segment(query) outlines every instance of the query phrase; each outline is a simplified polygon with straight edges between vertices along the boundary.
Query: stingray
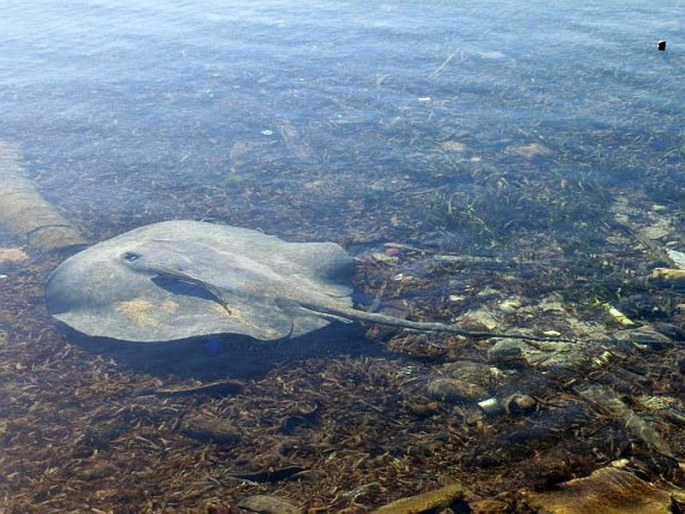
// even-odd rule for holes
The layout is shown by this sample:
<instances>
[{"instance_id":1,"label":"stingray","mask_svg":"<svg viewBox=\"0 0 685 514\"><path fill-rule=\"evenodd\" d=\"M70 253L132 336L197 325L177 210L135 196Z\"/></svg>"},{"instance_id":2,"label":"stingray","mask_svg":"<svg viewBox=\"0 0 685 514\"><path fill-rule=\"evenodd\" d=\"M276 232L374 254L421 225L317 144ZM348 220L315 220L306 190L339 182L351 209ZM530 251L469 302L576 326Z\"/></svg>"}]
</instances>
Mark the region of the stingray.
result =
<instances>
[{"instance_id":1,"label":"stingray","mask_svg":"<svg viewBox=\"0 0 685 514\"><path fill-rule=\"evenodd\" d=\"M422 331L435 331L481 337L505 336L497 333L465 331L449 324L408 320L355 309L351 297L354 260L341 246L331 242L288 242L255 230L196 221L178 220L147 225L94 245L68 258L51 273L46 286L46 299L49 311L58 320L85 335L134 342L163 342L220 334L244 335L262 341L295 338L323 328L334 322L362 321ZM537 339L529 336L506 335L510 337Z\"/></svg>"}]
</instances>

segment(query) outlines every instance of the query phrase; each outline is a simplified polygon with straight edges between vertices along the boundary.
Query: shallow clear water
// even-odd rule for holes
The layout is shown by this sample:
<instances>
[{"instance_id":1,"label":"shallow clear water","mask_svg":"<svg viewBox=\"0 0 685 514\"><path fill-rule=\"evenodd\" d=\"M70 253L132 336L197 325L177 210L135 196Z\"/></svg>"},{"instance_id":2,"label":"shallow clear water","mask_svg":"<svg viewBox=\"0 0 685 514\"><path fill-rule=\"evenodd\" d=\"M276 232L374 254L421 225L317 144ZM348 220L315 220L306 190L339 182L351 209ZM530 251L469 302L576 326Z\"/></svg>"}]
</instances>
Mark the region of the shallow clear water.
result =
<instances>
[{"instance_id":1,"label":"shallow clear water","mask_svg":"<svg viewBox=\"0 0 685 514\"><path fill-rule=\"evenodd\" d=\"M532 345L523 354L491 352L492 342L370 330L363 338L357 330L320 341L257 345L212 339L201 345L91 346L50 319L43 301L44 280L61 258L36 254L0 263L0 511L17 512L123 508L141 512L230 510L240 498L257 493L278 494L317 511L362 511L456 478L484 499L520 491L583 476L617 458L634 458L647 477L684 484L675 462L683 456L682 351L682 289L648 280L652 267L663 266L666 249L684 252L685 154L685 4L681 1L434 1L330 1L6 0L0 18L0 139L20 149L27 173L41 193L94 242L148 223L171 219L208 220L263 230L290 240L335 240L360 259L354 287L415 319L453 321L474 330L523 330L574 337L576 345L558 351ZM514 391L545 399L531 411L492 418L476 404L486 396L506 399ZM666 322L660 331L681 345L637 336L610 313L615 306L640 324ZM478 399L444 401L437 379L471 380ZM198 383L227 378L250 379L224 386L220 395L194 390ZM20 236L0 229L0 249L24 244ZM657 422L653 431L635 423L632 409ZM627 406L600 387L634 396ZM179 383L192 391L175 395L164 396ZM660 39L668 40L667 52L656 50Z\"/></svg>"},{"instance_id":2,"label":"shallow clear water","mask_svg":"<svg viewBox=\"0 0 685 514\"><path fill-rule=\"evenodd\" d=\"M97 224L119 212L123 223L139 216L163 219L181 214L191 217L231 216L232 212L214 212L211 202L239 197L250 184L296 196L297 207L278 197L279 209L272 212L276 231L283 217L334 210L344 217L348 200L409 204L406 193L441 187L449 194L483 188L472 179L505 167L524 168L528 174L554 174L572 181L588 177L604 186L647 188L657 200L676 201L670 187L663 191L658 182L681 177L684 58L681 2L589 2L577 7L556 2L498 2L495 7L475 2L311 2L63 2L7 2L0 25L4 52L0 59L1 137L19 145L42 192L74 218L86 217L89 231L99 238ZM538 142L554 150L553 158L532 163L501 159L506 148ZM267 193L250 201L254 211L271 210ZM465 151L447 153L440 145L453 140L465 144ZM217 195L216 188L231 193L198 205L197 195ZM317 193L299 197L296 192L308 183ZM668 52L656 51L657 39L669 40ZM331 236L337 228L328 226L319 237ZM268 220L255 221L268 231Z\"/></svg>"}]
</instances>

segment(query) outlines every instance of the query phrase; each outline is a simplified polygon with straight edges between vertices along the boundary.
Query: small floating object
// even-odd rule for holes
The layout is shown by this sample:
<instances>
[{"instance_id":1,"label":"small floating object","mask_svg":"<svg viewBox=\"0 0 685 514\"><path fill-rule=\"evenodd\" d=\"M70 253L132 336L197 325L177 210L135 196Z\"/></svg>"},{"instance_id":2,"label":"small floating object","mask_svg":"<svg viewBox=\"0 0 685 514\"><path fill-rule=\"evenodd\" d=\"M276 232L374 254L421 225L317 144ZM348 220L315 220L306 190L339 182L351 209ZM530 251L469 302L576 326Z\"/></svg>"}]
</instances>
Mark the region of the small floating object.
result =
<instances>
[{"instance_id":1,"label":"small floating object","mask_svg":"<svg viewBox=\"0 0 685 514\"><path fill-rule=\"evenodd\" d=\"M657 44L658 46L658 50L661 51L665 51L667 46L667 44L666 40L659 40Z\"/></svg>"}]
</instances>

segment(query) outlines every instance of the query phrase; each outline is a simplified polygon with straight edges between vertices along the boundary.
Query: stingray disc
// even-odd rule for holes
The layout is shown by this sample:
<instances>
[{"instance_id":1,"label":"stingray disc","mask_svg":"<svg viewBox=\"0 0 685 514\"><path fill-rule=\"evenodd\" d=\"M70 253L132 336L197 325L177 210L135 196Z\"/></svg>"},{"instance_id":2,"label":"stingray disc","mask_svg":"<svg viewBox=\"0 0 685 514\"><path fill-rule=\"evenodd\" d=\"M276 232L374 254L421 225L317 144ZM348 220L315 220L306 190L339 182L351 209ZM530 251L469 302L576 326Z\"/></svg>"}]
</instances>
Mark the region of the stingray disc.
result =
<instances>
[{"instance_id":1,"label":"stingray disc","mask_svg":"<svg viewBox=\"0 0 685 514\"><path fill-rule=\"evenodd\" d=\"M331 320L301 306L323 302L349 308L353 260L339 245L332 243L293 243L249 229L192 221L168 221L141 227L90 247L64 261L50 276L46 288L46 301L51 314L57 319L78 331L90 336L141 342L161 342L215 334L240 334L261 340L271 340L298 336L326 326Z\"/></svg>"}]
</instances>

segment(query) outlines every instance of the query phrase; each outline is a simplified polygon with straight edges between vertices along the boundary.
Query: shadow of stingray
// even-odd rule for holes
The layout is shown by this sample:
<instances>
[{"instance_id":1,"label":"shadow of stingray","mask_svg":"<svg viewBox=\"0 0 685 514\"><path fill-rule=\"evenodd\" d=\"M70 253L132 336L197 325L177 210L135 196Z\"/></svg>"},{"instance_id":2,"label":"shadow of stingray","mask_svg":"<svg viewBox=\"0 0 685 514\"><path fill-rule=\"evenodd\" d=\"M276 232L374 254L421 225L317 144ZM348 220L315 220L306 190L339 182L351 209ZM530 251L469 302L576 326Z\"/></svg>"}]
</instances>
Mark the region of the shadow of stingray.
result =
<instances>
[{"instance_id":1,"label":"shadow of stingray","mask_svg":"<svg viewBox=\"0 0 685 514\"><path fill-rule=\"evenodd\" d=\"M90 352L101 354L113 359L122 365L136 372L166 377L173 376L178 379L195 379L203 381L231 378L256 378L264 375L276 366L311 358L345 355L388 356L389 352L380 345L370 342L364 338L365 328L357 324L333 324L325 328L294 339L263 342L241 335L219 335L160 343L134 343L102 338L91 338L64 326L69 341Z\"/></svg>"}]
</instances>

